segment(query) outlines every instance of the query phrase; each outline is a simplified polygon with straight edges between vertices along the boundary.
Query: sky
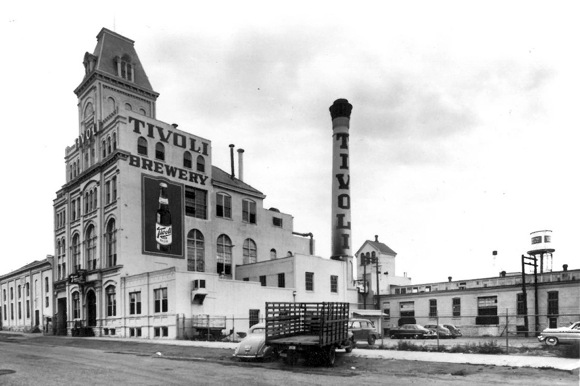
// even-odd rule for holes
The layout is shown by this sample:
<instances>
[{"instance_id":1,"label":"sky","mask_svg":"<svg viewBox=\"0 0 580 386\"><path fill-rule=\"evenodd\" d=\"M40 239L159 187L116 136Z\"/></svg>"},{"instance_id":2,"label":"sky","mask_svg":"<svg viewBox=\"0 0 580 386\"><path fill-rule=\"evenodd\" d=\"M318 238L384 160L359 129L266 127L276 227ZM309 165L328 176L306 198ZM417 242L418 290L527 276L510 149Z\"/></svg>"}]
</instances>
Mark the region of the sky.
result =
<instances>
[{"instance_id":1,"label":"sky","mask_svg":"<svg viewBox=\"0 0 580 386\"><path fill-rule=\"evenodd\" d=\"M64 151L78 135L77 99L73 91L84 77L83 55L94 50L97 35L103 26L131 39L153 87L159 94L156 118L212 141L214 165L229 171L229 143L244 149L244 181L266 194L264 208L274 207L294 216L294 231L314 234L317 256L330 256L332 123L328 109L335 99L346 98L353 106L350 124L350 161L353 252L376 236L397 253L397 276L411 276L413 284L497 276L500 271L515 272L521 269L521 256L531 249L530 232L551 229L554 248L553 269L580 268L577 247L580 214L578 172L580 160L577 112L580 88L577 9L575 2L491 1L383 1L205 2L168 0L83 3L59 1L3 2L0 6L0 42L3 49L0 76L4 151L0 155L3 171L0 276L54 252L52 203L65 181Z\"/></svg>"}]
</instances>

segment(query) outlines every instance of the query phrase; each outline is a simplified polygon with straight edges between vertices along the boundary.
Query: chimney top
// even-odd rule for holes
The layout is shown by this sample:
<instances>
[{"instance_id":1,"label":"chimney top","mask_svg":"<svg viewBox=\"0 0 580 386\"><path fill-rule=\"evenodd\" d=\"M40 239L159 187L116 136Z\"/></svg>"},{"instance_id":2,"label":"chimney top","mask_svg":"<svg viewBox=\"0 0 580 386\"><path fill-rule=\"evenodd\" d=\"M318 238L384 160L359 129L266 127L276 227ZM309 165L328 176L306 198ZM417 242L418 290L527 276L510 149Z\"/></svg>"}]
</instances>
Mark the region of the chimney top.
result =
<instances>
[{"instance_id":1,"label":"chimney top","mask_svg":"<svg viewBox=\"0 0 580 386\"><path fill-rule=\"evenodd\" d=\"M448 279L449 282L453 281L452 280L452 276L449 276Z\"/></svg>"},{"instance_id":2,"label":"chimney top","mask_svg":"<svg viewBox=\"0 0 580 386\"><path fill-rule=\"evenodd\" d=\"M347 99L337 99L329 109L331 114L331 118L334 119L340 117L350 118L351 112L353 106L349 103Z\"/></svg>"},{"instance_id":3,"label":"chimney top","mask_svg":"<svg viewBox=\"0 0 580 386\"><path fill-rule=\"evenodd\" d=\"M563 266L563 270L566 271L568 270L568 264L564 264Z\"/></svg>"},{"instance_id":4,"label":"chimney top","mask_svg":"<svg viewBox=\"0 0 580 386\"><path fill-rule=\"evenodd\" d=\"M375 242L378 242L378 235L375 235Z\"/></svg>"}]
</instances>

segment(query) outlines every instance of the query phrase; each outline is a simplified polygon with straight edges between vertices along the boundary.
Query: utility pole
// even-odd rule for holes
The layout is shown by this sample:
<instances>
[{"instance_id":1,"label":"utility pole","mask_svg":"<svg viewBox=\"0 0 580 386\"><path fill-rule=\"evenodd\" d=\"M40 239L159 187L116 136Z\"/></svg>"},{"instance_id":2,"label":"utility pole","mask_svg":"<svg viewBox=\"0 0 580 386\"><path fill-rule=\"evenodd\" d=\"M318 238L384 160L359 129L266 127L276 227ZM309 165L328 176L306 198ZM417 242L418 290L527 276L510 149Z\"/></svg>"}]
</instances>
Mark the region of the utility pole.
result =
<instances>
[{"instance_id":1,"label":"utility pole","mask_svg":"<svg viewBox=\"0 0 580 386\"><path fill-rule=\"evenodd\" d=\"M366 266L368 262L368 260L365 254L362 254L363 270L363 309L366 309L367 285L366 276Z\"/></svg>"},{"instance_id":2,"label":"utility pole","mask_svg":"<svg viewBox=\"0 0 580 386\"><path fill-rule=\"evenodd\" d=\"M527 295L525 285L525 265L533 265L534 269L534 311L535 315L534 322L535 323L534 330L536 336L539 324L539 304L538 293L537 270L537 259L534 254L533 258L522 255L522 284L524 300L525 318L526 338L528 335L529 327L528 320L527 299ZM534 261L532 263L524 261L526 260Z\"/></svg>"},{"instance_id":3,"label":"utility pole","mask_svg":"<svg viewBox=\"0 0 580 386\"><path fill-rule=\"evenodd\" d=\"M378 265L379 260L378 257L375 257L375 261L376 275L376 309L379 310L380 310L380 306L379 289L379 263Z\"/></svg>"}]
</instances>

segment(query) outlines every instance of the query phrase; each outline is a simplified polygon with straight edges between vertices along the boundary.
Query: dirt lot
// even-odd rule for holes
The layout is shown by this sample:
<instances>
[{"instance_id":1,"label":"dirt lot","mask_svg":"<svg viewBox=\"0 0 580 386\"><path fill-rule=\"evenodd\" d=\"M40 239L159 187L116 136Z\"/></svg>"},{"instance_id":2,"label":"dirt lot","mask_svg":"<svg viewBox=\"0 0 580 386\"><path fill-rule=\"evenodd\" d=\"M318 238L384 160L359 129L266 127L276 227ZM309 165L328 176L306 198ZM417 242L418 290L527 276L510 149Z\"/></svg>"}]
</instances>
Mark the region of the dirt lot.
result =
<instances>
[{"instance_id":1,"label":"dirt lot","mask_svg":"<svg viewBox=\"0 0 580 386\"><path fill-rule=\"evenodd\" d=\"M258 370L280 372L280 377L284 378L296 374L308 374L326 377L329 382L324 384L350 384L346 380L351 379L352 383L371 384L389 383L394 384L425 384L436 385L461 384L502 385L506 384L517 385L578 385L579 379L578 373L548 369L506 367L395 360L374 359L357 357L340 352L337 355L337 361L334 368L311 366L301 361L295 366L289 367L281 361L261 362L241 361L232 357L233 350L227 349L218 349L151 343L103 340L88 338L54 337L50 336L21 337L0 334L0 342L8 340L26 340L19 343L42 346L53 345L76 347L135 356L153 356L162 360L173 361L209 362L219 366L251 368ZM334 377L341 377L340 381L333 382Z\"/></svg>"}]
</instances>

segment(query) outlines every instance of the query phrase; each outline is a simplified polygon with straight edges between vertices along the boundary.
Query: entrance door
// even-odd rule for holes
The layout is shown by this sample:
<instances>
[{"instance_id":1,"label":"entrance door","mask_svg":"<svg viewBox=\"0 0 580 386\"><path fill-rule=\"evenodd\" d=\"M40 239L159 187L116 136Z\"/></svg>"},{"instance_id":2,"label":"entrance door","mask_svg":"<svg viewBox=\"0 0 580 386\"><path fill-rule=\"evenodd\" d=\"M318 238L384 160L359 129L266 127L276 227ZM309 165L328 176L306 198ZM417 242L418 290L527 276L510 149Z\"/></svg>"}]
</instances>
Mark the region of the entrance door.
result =
<instances>
[{"instance_id":1,"label":"entrance door","mask_svg":"<svg viewBox=\"0 0 580 386\"><path fill-rule=\"evenodd\" d=\"M96 296L94 291L89 291L86 298L87 304L87 326L92 327L96 326Z\"/></svg>"},{"instance_id":2,"label":"entrance door","mask_svg":"<svg viewBox=\"0 0 580 386\"><path fill-rule=\"evenodd\" d=\"M57 307L58 311L57 318L57 335L67 335L67 306L66 297L58 299Z\"/></svg>"}]
</instances>

